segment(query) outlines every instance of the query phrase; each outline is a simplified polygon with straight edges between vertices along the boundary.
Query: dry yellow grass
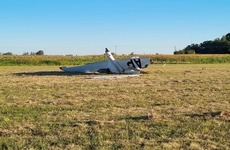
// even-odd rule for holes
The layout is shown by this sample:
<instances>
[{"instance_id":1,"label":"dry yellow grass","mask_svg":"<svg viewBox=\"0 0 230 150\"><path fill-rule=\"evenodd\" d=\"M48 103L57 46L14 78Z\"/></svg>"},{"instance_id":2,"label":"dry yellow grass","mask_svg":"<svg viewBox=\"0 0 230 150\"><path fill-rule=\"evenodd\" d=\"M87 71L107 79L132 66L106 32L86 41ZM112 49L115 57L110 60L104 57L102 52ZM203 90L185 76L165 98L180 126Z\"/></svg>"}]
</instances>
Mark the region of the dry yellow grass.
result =
<instances>
[{"instance_id":1,"label":"dry yellow grass","mask_svg":"<svg viewBox=\"0 0 230 150\"><path fill-rule=\"evenodd\" d=\"M230 146L229 142L230 136L230 97L230 64L195 65L191 64L169 64L165 65L151 65L147 70L148 74L144 74L139 77L125 78L109 80L88 80L88 78L96 75L68 75L57 72L59 67L45 66L24 66L0 67L0 104L1 108L0 113L0 144L4 147L19 149L39 148L48 149L228 149ZM220 114L212 115L213 112L220 112Z\"/></svg>"}]
</instances>

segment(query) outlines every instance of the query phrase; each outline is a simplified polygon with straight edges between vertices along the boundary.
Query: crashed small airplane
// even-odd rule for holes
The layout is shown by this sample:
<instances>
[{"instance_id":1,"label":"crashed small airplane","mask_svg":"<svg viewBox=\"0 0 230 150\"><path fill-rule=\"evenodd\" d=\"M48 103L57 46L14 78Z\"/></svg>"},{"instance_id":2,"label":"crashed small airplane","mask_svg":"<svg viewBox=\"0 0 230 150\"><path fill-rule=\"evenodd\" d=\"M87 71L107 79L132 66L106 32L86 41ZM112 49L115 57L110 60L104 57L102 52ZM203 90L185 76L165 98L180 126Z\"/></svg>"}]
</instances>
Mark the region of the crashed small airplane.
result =
<instances>
[{"instance_id":1,"label":"crashed small airplane","mask_svg":"<svg viewBox=\"0 0 230 150\"><path fill-rule=\"evenodd\" d=\"M140 74L141 72L141 68L147 68L150 63L150 58L145 58L133 57L130 59L119 60L115 60L115 59L109 50L106 47L105 52L105 54L107 58L107 61L98 62L92 63L87 64L83 66L65 67L61 67L59 68L65 72L75 73L92 74L102 73L113 74Z\"/></svg>"}]
</instances>

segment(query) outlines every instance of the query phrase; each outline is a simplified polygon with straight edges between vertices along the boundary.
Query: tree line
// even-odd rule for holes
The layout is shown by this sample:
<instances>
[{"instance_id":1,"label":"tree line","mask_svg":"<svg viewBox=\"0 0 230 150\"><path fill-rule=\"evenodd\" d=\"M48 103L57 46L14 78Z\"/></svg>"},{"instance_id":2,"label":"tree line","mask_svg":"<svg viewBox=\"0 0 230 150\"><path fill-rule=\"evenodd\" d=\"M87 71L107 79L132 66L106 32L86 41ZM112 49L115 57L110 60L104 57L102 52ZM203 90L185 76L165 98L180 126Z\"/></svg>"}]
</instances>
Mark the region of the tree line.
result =
<instances>
[{"instance_id":1,"label":"tree line","mask_svg":"<svg viewBox=\"0 0 230 150\"><path fill-rule=\"evenodd\" d=\"M193 44L189 45L182 50L176 51L174 51L174 54L230 54L230 33L228 33L220 38L216 38L215 40L204 41L203 43L197 44Z\"/></svg>"},{"instance_id":2,"label":"tree line","mask_svg":"<svg viewBox=\"0 0 230 150\"><path fill-rule=\"evenodd\" d=\"M21 55L44 55L44 51L42 50L40 50L36 52L29 52L31 53L27 52L25 52ZM0 55L15 55L11 52L6 52L8 53L0 53Z\"/></svg>"}]
</instances>

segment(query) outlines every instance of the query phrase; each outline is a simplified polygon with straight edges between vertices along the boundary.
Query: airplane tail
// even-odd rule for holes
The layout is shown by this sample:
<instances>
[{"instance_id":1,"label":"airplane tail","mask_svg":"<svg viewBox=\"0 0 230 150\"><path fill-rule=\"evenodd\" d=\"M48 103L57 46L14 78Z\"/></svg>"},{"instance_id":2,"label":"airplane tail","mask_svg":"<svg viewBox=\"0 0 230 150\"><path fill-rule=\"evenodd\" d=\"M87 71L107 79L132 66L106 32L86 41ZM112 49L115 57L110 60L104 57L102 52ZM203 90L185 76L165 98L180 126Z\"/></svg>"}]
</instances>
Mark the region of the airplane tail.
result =
<instances>
[{"instance_id":1,"label":"airplane tail","mask_svg":"<svg viewBox=\"0 0 230 150\"><path fill-rule=\"evenodd\" d=\"M111 72L116 73L123 73L124 71L124 67L123 69L115 59L111 53L106 47L105 49L105 53L107 57L107 58L109 61L109 68Z\"/></svg>"}]
</instances>

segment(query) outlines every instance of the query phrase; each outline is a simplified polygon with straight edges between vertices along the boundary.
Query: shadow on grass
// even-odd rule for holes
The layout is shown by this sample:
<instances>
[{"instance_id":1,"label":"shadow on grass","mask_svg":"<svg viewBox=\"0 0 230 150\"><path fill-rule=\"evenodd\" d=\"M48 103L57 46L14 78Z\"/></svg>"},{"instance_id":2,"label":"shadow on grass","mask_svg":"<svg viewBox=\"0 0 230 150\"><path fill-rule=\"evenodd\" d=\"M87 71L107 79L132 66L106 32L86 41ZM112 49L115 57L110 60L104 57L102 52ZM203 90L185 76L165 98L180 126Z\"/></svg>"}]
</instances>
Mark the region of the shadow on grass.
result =
<instances>
[{"instance_id":1,"label":"shadow on grass","mask_svg":"<svg viewBox=\"0 0 230 150\"><path fill-rule=\"evenodd\" d=\"M145 121L149 121L153 119L154 118L150 115L145 115L147 116L130 116L123 118L122 118L115 120L108 120L110 121L104 120L92 120L80 121L73 123L73 126L77 126L79 124L86 124L91 126L92 125L96 125L101 124L99 125L106 124L113 124L118 122L129 121L141 122Z\"/></svg>"},{"instance_id":2,"label":"shadow on grass","mask_svg":"<svg viewBox=\"0 0 230 150\"><path fill-rule=\"evenodd\" d=\"M222 113L223 115L222 111L218 111L214 112L208 112L197 114L199 113L186 114L184 115L189 117L192 118L203 118L205 120L209 119L207 118L212 118L221 116Z\"/></svg>"},{"instance_id":3,"label":"shadow on grass","mask_svg":"<svg viewBox=\"0 0 230 150\"><path fill-rule=\"evenodd\" d=\"M38 72L25 72L15 73L12 75L21 76L69 76L84 75L88 75L90 74L78 73L74 73L74 72L72 73L60 71L42 71Z\"/></svg>"},{"instance_id":4,"label":"shadow on grass","mask_svg":"<svg viewBox=\"0 0 230 150\"><path fill-rule=\"evenodd\" d=\"M141 75L137 74L116 74L100 73L83 73L71 72L55 71L42 71L38 72L27 72L13 73L13 75L20 76L72 76L89 75L84 79L92 80L90 79L95 80L108 80L124 78L131 77L137 77Z\"/></svg>"},{"instance_id":5,"label":"shadow on grass","mask_svg":"<svg viewBox=\"0 0 230 150\"><path fill-rule=\"evenodd\" d=\"M141 116L129 116L125 118L123 118L123 119L131 121L145 121L152 120L153 116L151 115L145 115Z\"/></svg>"}]
</instances>

